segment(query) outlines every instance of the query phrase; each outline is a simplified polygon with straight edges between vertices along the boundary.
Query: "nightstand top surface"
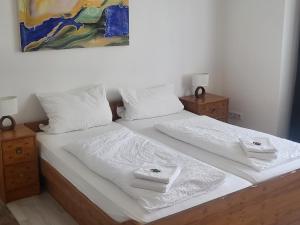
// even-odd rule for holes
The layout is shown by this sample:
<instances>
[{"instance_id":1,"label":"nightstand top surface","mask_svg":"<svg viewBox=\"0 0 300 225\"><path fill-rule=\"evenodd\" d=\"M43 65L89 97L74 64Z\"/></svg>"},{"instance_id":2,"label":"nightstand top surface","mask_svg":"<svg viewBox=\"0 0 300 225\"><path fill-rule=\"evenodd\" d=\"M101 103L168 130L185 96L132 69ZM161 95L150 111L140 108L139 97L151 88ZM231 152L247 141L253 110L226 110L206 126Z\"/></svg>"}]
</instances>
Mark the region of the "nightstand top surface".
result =
<instances>
[{"instance_id":1,"label":"nightstand top surface","mask_svg":"<svg viewBox=\"0 0 300 225\"><path fill-rule=\"evenodd\" d=\"M0 142L4 141L8 141L22 138L26 137L30 137L35 136L35 133L31 130L25 126L23 125L17 125L14 130L10 131L0 131Z\"/></svg>"},{"instance_id":2,"label":"nightstand top surface","mask_svg":"<svg viewBox=\"0 0 300 225\"><path fill-rule=\"evenodd\" d=\"M205 96L201 98L197 98L193 95L189 96L180 97L181 100L188 102L199 104L204 104L216 102L221 101L223 101L229 99L226 97L213 94L206 93L206 95Z\"/></svg>"}]
</instances>

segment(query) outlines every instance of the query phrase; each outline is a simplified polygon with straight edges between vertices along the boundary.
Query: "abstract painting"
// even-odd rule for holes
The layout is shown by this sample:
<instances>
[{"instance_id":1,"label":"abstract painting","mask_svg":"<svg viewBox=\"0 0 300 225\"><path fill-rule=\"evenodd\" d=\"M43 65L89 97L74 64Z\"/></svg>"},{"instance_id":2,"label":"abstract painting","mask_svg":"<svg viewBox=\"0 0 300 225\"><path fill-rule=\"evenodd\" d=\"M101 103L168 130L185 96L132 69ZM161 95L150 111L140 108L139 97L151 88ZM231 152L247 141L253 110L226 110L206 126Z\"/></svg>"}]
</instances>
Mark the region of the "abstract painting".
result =
<instances>
[{"instance_id":1,"label":"abstract painting","mask_svg":"<svg viewBox=\"0 0 300 225\"><path fill-rule=\"evenodd\" d=\"M19 6L20 31L21 39L21 45L22 51L34 51L50 49L59 49L82 48L100 46L116 46L129 45L129 0L18 0Z\"/></svg>"}]
</instances>

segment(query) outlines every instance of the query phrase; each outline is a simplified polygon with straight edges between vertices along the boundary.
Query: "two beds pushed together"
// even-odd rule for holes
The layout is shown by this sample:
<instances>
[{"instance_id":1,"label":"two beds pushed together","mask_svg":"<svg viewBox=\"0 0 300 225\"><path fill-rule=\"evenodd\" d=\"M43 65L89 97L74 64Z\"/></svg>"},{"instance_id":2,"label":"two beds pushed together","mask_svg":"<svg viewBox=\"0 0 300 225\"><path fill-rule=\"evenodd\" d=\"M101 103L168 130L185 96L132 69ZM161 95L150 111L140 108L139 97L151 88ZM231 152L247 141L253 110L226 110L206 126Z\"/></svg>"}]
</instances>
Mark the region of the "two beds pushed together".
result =
<instances>
[{"instance_id":1,"label":"two beds pushed together","mask_svg":"<svg viewBox=\"0 0 300 225\"><path fill-rule=\"evenodd\" d=\"M294 170L271 179L253 184L255 182L246 182L238 187L228 178L233 176L225 172L226 178L222 188L217 188L220 193L202 200L196 200L192 203L176 209L170 215L164 216L158 216L148 219L142 221L133 216L125 222L114 217L112 212L103 207L99 207L98 203L88 195L88 193L83 191L75 180L70 179L67 171L60 168L43 149L51 146L50 142L44 141L47 135L39 134L38 138L41 145L41 172L45 179L45 183L49 192L76 220L79 224L86 225L106 224L110 225L121 224L136 225L140 224L167 225L175 224L192 225L196 224L211 225L250 225L260 224L273 225L277 224L288 225L293 225L300 224L300 175L299 170ZM73 139L68 139L70 134L62 135L61 139L67 139L64 143L69 143ZM131 205L126 205L128 213L134 212L135 208ZM111 103L111 107L115 116L114 108L121 103ZM37 132L36 123L28 125ZM62 159L65 157L66 151L60 155ZM73 164L78 168L83 166L78 164ZM224 186L232 190L226 192ZM119 204L125 204L122 198ZM74 139L78 140L78 136L74 135ZM209 197L209 193L204 195ZM144 134L147 133L145 128Z\"/></svg>"}]
</instances>

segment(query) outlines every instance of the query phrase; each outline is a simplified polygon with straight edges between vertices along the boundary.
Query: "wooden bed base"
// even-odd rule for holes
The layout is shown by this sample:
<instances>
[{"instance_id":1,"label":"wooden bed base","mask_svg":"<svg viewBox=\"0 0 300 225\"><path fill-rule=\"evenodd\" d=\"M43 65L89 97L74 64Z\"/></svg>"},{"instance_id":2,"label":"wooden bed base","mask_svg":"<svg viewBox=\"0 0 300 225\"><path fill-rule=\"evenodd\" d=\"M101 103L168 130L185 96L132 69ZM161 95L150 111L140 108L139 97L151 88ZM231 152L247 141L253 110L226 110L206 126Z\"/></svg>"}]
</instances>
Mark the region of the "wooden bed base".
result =
<instances>
[{"instance_id":1,"label":"wooden bed base","mask_svg":"<svg viewBox=\"0 0 300 225\"><path fill-rule=\"evenodd\" d=\"M115 221L100 209L83 194L75 187L55 169L52 166L42 159L41 158L40 163L41 173L47 190L66 210L80 225L115 225L120 224ZM135 225L134 221L130 221L129 225L130 224Z\"/></svg>"},{"instance_id":2,"label":"wooden bed base","mask_svg":"<svg viewBox=\"0 0 300 225\"><path fill-rule=\"evenodd\" d=\"M249 225L300 225L300 171L296 171L255 186L250 187L223 197L167 217L148 224L149 225ZM123 223L119 223L115 221L93 203L55 169L45 161L41 159L41 171L44 178L46 187L48 191L75 220L81 225L141 225L137 222L132 220Z\"/></svg>"},{"instance_id":3,"label":"wooden bed base","mask_svg":"<svg viewBox=\"0 0 300 225\"><path fill-rule=\"evenodd\" d=\"M150 223L147 225L300 225L300 170L295 171L259 184L208 202L181 212ZM116 222L92 202L55 169L45 161L41 159L41 173L44 178L46 187L50 193L80 225L140 225L140 223L132 220L122 223ZM37 125L42 121L26 124L35 131L40 131ZM111 104L113 111L117 106L121 105L121 102L116 102Z\"/></svg>"}]
</instances>

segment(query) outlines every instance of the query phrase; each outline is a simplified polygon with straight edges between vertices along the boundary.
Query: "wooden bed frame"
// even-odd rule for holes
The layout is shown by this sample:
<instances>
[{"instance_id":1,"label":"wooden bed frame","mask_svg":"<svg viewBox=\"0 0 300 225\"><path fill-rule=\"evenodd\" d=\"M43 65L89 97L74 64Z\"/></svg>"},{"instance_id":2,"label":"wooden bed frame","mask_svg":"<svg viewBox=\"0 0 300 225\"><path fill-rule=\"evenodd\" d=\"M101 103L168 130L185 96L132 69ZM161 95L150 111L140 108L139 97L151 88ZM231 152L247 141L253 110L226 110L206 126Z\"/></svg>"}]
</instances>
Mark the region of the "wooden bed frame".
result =
<instances>
[{"instance_id":1,"label":"wooden bed frame","mask_svg":"<svg viewBox=\"0 0 300 225\"><path fill-rule=\"evenodd\" d=\"M300 170L297 170L239 191L175 214L150 223L147 225L250 225L300 225ZM41 173L44 178L46 187L49 192L74 219L81 225L140 225L140 223L132 220L122 223L116 222L92 202L54 168L41 158ZM36 132L40 131L37 124L47 124L47 120L24 124ZM117 120L116 108L123 103L119 101L117 102L112 102L111 105L114 120Z\"/></svg>"}]
</instances>

